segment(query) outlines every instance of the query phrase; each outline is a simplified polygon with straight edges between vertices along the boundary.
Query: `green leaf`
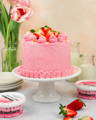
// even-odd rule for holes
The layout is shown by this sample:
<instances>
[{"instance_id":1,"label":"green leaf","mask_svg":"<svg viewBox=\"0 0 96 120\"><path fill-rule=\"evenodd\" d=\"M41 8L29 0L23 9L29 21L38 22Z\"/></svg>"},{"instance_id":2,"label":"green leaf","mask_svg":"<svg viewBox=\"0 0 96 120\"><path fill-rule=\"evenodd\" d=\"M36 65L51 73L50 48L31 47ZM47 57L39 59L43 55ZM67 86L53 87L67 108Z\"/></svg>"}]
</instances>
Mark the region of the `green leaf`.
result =
<instances>
[{"instance_id":1,"label":"green leaf","mask_svg":"<svg viewBox=\"0 0 96 120\"><path fill-rule=\"evenodd\" d=\"M44 28L51 28L47 25L45 25Z\"/></svg>"},{"instance_id":2,"label":"green leaf","mask_svg":"<svg viewBox=\"0 0 96 120\"><path fill-rule=\"evenodd\" d=\"M19 31L20 23L18 23L12 20L11 19L8 25L6 37L6 47L17 47L19 35Z\"/></svg>"},{"instance_id":3,"label":"green leaf","mask_svg":"<svg viewBox=\"0 0 96 120\"><path fill-rule=\"evenodd\" d=\"M10 31L11 32L12 40L12 47L17 47L18 45L18 43L19 39L18 41L19 37L19 29L21 24L14 21L13 20L13 25ZM14 38L13 39L13 37L14 37Z\"/></svg>"},{"instance_id":4,"label":"green leaf","mask_svg":"<svg viewBox=\"0 0 96 120\"><path fill-rule=\"evenodd\" d=\"M2 17L6 26L7 27L9 19L9 17L6 9L3 3L0 1L0 9L1 13L0 17Z\"/></svg>"},{"instance_id":5,"label":"green leaf","mask_svg":"<svg viewBox=\"0 0 96 120\"><path fill-rule=\"evenodd\" d=\"M0 30L4 37L6 36L7 28L9 19L10 19L8 15L7 11L4 5L1 0L0 1Z\"/></svg>"},{"instance_id":6,"label":"green leaf","mask_svg":"<svg viewBox=\"0 0 96 120\"><path fill-rule=\"evenodd\" d=\"M67 110L64 110L65 105L64 107L61 103L59 108L60 110L59 114L61 115L62 114L65 118L68 113Z\"/></svg>"},{"instance_id":7,"label":"green leaf","mask_svg":"<svg viewBox=\"0 0 96 120\"><path fill-rule=\"evenodd\" d=\"M0 19L0 24L1 22L0 26L0 30L2 34L4 37L4 39L6 35L5 26L2 22L2 19Z\"/></svg>"},{"instance_id":8,"label":"green leaf","mask_svg":"<svg viewBox=\"0 0 96 120\"><path fill-rule=\"evenodd\" d=\"M31 29L30 32L35 33L35 30L33 29Z\"/></svg>"}]
</instances>

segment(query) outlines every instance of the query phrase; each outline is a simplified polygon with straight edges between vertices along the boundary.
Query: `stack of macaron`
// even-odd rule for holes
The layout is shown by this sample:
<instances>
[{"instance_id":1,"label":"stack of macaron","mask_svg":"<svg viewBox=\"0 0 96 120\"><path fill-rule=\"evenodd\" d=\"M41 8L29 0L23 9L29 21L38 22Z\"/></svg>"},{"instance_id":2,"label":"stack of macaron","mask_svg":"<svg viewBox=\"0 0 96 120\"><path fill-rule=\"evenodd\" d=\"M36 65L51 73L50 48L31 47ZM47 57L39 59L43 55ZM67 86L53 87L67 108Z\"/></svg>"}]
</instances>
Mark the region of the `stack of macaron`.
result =
<instances>
[{"instance_id":1,"label":"stack of macaron","mask_svg":"<svg viewBox=\"0 0 96 120\"><path fill-rule=\"evenodd\" d=\"M77 81L75 84L77 89L78 97L85 99L93 100L96 99L96 80L79 80L81 81Z\"/></svg>"}]
</instances>

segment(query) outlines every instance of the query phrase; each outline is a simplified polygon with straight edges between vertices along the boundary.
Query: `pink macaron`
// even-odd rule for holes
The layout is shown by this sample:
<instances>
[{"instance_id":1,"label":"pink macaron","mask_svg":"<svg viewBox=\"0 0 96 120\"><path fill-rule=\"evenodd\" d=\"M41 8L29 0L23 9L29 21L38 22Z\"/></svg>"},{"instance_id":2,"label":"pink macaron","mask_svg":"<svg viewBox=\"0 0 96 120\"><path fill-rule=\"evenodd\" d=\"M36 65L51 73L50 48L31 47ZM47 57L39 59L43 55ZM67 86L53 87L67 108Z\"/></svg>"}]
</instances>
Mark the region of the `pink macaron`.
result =
<instances>
[{"instance_id":1,"label":"pink macaron","mask_svg":"<svg viewBox=\"0 0 96 120\"><path fill-rule=\"evenodd\" d=\"M96 80L79 80L81 81L77 81L75 84L77 89L78 97L85 99L94 100L96 99Z\"/></svg>"}]
</instances>

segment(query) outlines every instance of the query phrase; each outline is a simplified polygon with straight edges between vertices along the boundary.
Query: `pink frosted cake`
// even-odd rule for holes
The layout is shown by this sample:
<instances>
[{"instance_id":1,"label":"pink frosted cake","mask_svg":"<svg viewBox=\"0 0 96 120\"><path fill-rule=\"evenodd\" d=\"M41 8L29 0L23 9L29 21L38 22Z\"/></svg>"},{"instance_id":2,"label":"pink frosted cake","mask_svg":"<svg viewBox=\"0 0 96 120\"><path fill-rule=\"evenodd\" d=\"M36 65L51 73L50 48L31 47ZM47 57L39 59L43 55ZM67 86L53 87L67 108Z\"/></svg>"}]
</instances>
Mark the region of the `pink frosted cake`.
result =
<instances>
[{"instance_id":1,"label":"pink frosted cake","mask_svg":"<svg viewBox=\"0 0 96 120\"><path fill-rule=\"evenodd\" d=\"M20 74L26 77L39 78L50 78L63 77L68 76L74 73L74 70L72 65L71 64L71 58L70 43L66 34L59 32L58 32L47 26L45 26L37 30L36 31L32 29L31 31L26 33L22 42L22 53L21 51L22 57L22 64L18 71Z\"/></svg>"}]
</instances>

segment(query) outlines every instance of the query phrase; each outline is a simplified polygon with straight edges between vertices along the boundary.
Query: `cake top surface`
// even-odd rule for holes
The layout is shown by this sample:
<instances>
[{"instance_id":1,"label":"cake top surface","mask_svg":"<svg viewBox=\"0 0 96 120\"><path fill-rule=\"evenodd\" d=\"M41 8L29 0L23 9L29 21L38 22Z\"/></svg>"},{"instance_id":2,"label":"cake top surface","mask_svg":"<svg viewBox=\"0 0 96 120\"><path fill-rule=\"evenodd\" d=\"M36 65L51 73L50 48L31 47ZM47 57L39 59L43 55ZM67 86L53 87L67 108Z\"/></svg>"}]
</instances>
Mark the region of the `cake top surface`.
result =
<instances>
[{"instance_id":1,"label":"cake top surface","mask_svg":"<svg viewBox=\"0 0 96 120\"><path fill-rule=\"evenodd\" d=\"M67 37L66 33L60 32L57 31L46 25L46 26L40 28L36 30L34 29L32 29L25 34L24 36L24 40L29 42L33 41L31 42L44 43L50 43L61 42L68 41L68 35Z\"/></svg>"}]
</instances>

